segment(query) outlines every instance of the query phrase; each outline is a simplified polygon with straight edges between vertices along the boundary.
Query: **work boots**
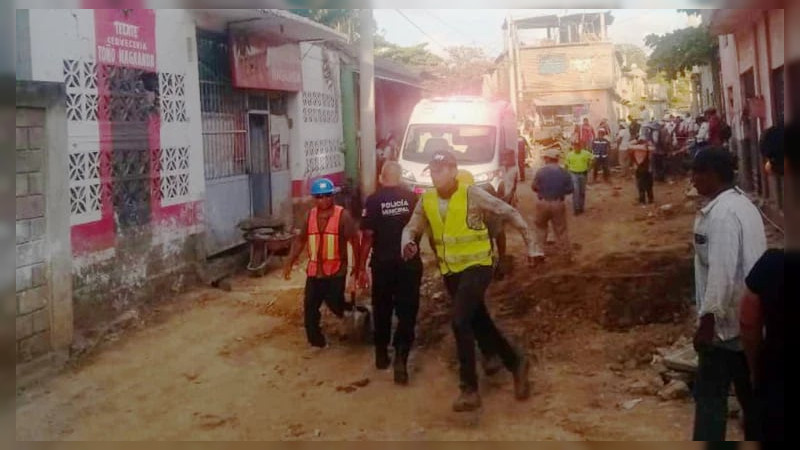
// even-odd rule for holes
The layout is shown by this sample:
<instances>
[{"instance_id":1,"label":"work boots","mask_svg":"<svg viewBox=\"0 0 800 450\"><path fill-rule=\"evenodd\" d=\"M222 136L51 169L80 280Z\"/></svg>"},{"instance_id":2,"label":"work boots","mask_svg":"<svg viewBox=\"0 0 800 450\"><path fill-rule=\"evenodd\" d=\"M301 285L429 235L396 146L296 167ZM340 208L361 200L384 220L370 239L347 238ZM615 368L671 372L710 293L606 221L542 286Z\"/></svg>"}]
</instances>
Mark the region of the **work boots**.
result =
<instances>
[{"instance_id":1,"label":"work boots","mask_svg":"<svg viewBox=\"0 0 800 450\"><path fill-rule=\"evenodd\" d=\"M458 397L454 402L452 406L453 412L464 412L473 411L481 407L481 399L479 393L476 391L462 391Z\"/></svg>"},{"instance_id":2,"label":"work boots","mask_svg":"<svg viewBox=\"0 0 800 450\"><path fill-rule=\"evenodd\" d=\"M394 380L395 384L401 385L405 385L408 383L409 377L407 369L408 351L409 350L397 348L395 353L394 366Z\"/></svg>"},{"instance_id":3,"label":"work boots","mask_svg":"<svg viewBox=\"0 0 800 450\"><path fill-rule=\"evenodd\" d=\"M391 361L386 347L382 347L376 346L375 349L375 367L380 370L388 369Z\"/></svg>"}]
</instances>

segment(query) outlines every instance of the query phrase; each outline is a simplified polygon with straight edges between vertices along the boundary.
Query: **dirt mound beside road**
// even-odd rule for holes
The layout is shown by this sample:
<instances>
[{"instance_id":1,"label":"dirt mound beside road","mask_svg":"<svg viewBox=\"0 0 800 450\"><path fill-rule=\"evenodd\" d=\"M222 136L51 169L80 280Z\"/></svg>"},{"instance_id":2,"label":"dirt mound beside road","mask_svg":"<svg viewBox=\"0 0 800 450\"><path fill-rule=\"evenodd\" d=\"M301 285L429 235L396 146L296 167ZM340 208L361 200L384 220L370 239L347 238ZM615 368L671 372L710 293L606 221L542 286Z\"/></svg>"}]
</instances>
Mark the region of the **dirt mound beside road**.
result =
<instances>
[{"instance_id":1,"label":"dirt mound beside road","mask_svg":"<svg viewBox=\"0 0 800 450\"><path fill-rule=\"evenodd\" d=\"M493 283L487 296L487 302L494 316L503 328L534 347L549 342L556 337L575 332L578 327L594 324L610 331L624 331L640 325L662 323L682 323L686 318L690 307L692 266L688 251L683 247L632 253L611 254L585 266L545 268L543 273L528 278L518 274L511 279ZM423 286L419 326L419 340L425 344L435 344L449 333L449 316L450 300L440 283L432 279Z\"/></svg>"}]
</instances>

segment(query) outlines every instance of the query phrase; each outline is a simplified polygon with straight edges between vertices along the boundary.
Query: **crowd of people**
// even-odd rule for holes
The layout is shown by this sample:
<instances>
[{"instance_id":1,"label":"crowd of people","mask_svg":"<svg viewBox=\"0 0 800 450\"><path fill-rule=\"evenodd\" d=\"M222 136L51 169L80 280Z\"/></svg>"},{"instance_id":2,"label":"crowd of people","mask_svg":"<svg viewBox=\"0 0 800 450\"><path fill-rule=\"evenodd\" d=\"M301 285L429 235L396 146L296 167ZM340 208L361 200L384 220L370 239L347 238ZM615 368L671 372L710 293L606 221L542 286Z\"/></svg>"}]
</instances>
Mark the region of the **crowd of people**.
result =
<instances>
[{"instance_id":1,"label":"crowd of people","mask_svg":"<svg viewBox=\"0 0 800 450\"><path fill-rule=\"evenodd\" d=\"M342 317L353 307L344 296L348 265L348 242L355 258L350 274L362 290L371 287L374 322L375 367L383 370L393 364L395 383L409 383L408 360L414 341L423 267L420 257L420 239L426 233L452 304L451 322L459 363L460 392L452 406L454 411L473 411L481 406L478 383L476 344L487 376L505 368L513 375L515 399L526 400L530 394L528 357L494 323L483 299L498 266L496 239L506 223L519 231L526 245L525 256L531 267L538 267L544 262L548 229L553 228L557 249L571 261L571 248L567 230L567 196L571 196L574 215L584 213L588 173L592 172L595 183L600 172L609 181L610 129L606 120L595 129L586 120L575 131L571 150L564 155L552 148L543 152L544 165L536 170L530 186L536 197L532 231L518 210L478 184L467 171L459 170L455 156L449 151L436 151L428 166L434 186L419 197L401 184L401 165L391 160L382 163L380 188L367 198L360 224L332 200L336 189L328 179L317 179L310 189L315 202L283 268L286 279L304 248L308 254L304 307L306 336L311 347L324 348L327 343L320 327L320 307L324 302L335 315ZM670 150L658 149L664 139L653 134L670 136L670 148L695 146L689 163L692 185L707 200L696 216L693 233L697 326L694 343L700 361L694 385L695 416L693 437L698 440L725 440L728 395L732 384L743 410L746 439L783 439L783 251L766 249L765 230L759 210L735 185L735 160L723 145L723 127L712 109L696 130L678 119L657 125L635 121L621 126L616 138L625 179L634 168L639 203L653 203L653 183L669 166ZM780 149L771 148L767 170L784 166L782 136L769 136ZM786 176L798 162L786 160ZM397 327L392 334L392 316L397 315Z\"/></svg>"}]
</instances>

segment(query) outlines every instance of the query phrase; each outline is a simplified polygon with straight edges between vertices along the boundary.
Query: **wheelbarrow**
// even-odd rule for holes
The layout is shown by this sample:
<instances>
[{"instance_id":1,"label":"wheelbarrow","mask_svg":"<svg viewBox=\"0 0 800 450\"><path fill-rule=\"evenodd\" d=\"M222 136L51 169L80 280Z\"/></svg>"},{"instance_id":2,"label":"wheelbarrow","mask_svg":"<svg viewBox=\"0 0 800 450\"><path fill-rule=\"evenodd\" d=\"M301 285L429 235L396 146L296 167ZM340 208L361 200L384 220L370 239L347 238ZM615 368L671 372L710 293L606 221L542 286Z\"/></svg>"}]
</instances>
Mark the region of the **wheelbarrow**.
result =
<instances>
[{"instance_id":1,"label":"wheelbarrow","mask_svg":"<svg viewBox=\"0 0 800 450\"><path fill-rule=\"evenodd\" d=\"M266 272L268 266L274 256L284 256L288 255L294 235L283 230L283 224L255 219L250 219L239 224L239 228L243 230L243 238L249 243L249 259L247 267L248 272L253 276L263 276Z\"/></svg>"}]
</instances>

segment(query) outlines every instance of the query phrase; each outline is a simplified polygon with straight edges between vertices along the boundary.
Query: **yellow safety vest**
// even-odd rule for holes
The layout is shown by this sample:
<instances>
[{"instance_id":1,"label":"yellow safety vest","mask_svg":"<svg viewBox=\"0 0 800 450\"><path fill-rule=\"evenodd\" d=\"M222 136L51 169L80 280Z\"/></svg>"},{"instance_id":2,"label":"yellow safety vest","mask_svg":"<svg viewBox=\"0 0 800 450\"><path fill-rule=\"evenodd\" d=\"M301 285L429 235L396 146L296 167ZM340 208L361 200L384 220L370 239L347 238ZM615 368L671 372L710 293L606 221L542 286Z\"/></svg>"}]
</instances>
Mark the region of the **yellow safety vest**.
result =
<instances>
[{"instance_id":1,"label":"yellow safety vest","mask_svg":"<svg viewBox=\"0 0 800 450\"><path fill-rule=\"evenodd\" d=\"M478 265L485 266L492 266L492 250L488 232L485 226L478 230L469 227L467 221L468 204L467 199L467 186L459 182L459 187L449 200L446 217L443 221L439 211L439 199L435 189L431 189L425 192L422 197L422 205L430 225L441 274L459 273L470 267Z\"/></svg>"}]
</instances>

